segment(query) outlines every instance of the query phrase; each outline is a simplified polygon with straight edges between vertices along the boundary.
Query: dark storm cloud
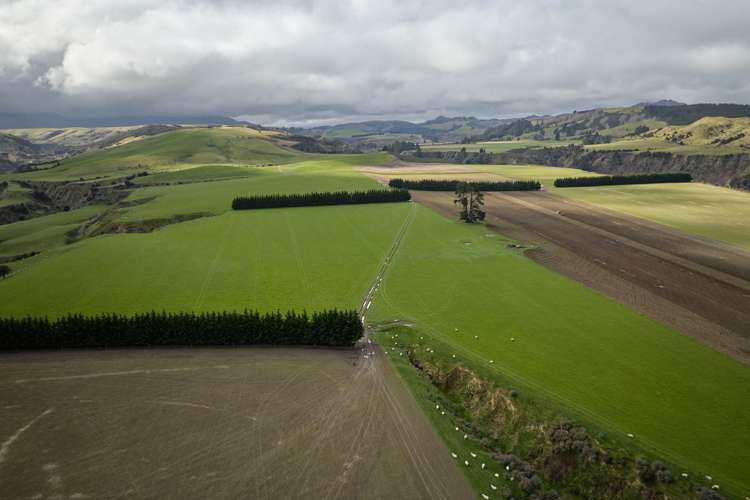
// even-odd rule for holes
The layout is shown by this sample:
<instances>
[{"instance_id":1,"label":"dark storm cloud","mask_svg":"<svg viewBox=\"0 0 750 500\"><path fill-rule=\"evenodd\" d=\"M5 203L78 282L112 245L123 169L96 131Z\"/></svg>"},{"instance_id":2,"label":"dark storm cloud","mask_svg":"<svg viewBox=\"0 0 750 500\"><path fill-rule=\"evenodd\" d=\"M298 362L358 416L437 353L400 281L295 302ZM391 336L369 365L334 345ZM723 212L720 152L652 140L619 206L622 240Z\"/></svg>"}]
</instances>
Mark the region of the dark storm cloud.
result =
<instances>
[{"instance_id":1,"label":"dark storm cloud","mask_svg":"<svg viewBox=\"0 0 750 500\"><path fill-rule=\"evenodd\" d=\"M490 116L553 112L667 97L688 101L750 102L750 4L747 0L703 1L662 0L609 2L579 0L473 1L320 1L99 0L6 0L0 7L0 111L52 111L90 115L164 113L245 115L265 122L294 123L380 117L425 118L439 113Z\"/></svg>"}]
</instances>

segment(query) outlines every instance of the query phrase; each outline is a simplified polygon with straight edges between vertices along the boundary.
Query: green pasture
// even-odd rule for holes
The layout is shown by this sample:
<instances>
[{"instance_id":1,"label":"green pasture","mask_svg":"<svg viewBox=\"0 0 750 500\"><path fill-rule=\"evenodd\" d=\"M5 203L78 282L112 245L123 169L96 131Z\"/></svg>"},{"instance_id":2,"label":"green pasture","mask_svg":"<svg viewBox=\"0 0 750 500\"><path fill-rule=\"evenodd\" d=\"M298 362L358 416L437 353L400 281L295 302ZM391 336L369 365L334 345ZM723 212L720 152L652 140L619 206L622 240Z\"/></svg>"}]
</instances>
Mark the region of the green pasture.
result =
<instances>
[{"instance_id":1,"label":"green pasture","mask_svg":"<svg viewBox=\"0 0 750 500\"><path fill-rule=\"evenodd\" d=\"M582 201L653 221L695 235L728 243L750 251L750 193L695 182L687 184L682 183L623 186L606 186L598 188L574 188L558 189L557 193Z\"/></svg>"},{"instance_id":2,"label":"green pasture","mask_svg":"<svg viewBox=\"0 0 750 500\"><path fill-rule=\"evenodd\" d=\"M134 221L197 212L207 212L219 214L229 210L232 199L237 195L286 193L301 193L315 191L364 190L382 187L379 183L353 170L351 166L376 161L384 155L364 155L360 158L347 156L310 160L287 165L278 165L271 167L236 167L245 169L248 173L246 177L208 182L199 182L186 184L146 187L134 190L125 203L144 203L121 210L117 220ZM180 174L187 174L191 170L182 170Z\"/></svg>"},{"instance_id":3,"label":"green pasture","mask_svg":"<svg viewBox=\"0 0 750 500\"><path fill-rule=\"evenodd\" d=\"M92 313L110 311L125 313L154 310L218 311L250 308L264 310L306 309L310 311L338 307L356 307L370 285L406 216L410 203L396 203L335 207L296 208L240 211L172 225L151 233L106 235L79 242L56 251L0 282L0 314L19 316L27 314L57 316L72 312Z\"/></svg>"},{"instance_id":4,"label":"green pasture","mask_svg":"<svg viewBox=\"0 0 750 500\"><path fill-rule=\"evenodd\" d=\"M574 168L530 165L472 165L479 171L492 173L520 180L536 180L542 183L544 189L555 190L553 184L556 179L566 177L580 177L599 176L599 174Z\"/></svg>"},{"instance_id":5,"label":"green pasture","mask_svg":"<svg viewBox=\"0 0 750 500\"><path fill-rule=\"evenodd\" d=\"M682 145L664 140L657 137L638 137L636 138L625 138L605 144L586 145L586 148L592 150L630 150L660 152L667 152L676 154L691 155L701 154L704 155L714 155L737 154L748 153L748 149L738 145L728 144L719 146L710 144L686 144Z\"/></svg>"},{"instance_id":6,"label":"green pasture","mask_svg":"<svg viewBox=\"0 0 750 500\"><path fill-rule=\"evenodd\" d=\"M741 423L750 421L750 371L747 367L693 340L644 317L576 283L544 269L506 246L509 242L479 226L468 226L441 217L421 207L378 293L368 321L377 322L398 319L414 323L421 332L452 347L455 354L497 370L498 374L515 381L521 389L540 394L599 426L624 436L632 432L638 445L673 462L714 477L715 482L738 489L750 487L750 431Z\"/></svg>"},{"instance_id":7,"label":"green pasture","mask_svg":"<svg viewBox=\"0 0 750 500\"><path fill-rule=\"evenodd\" d=\"M557 167L504 165L498 166L479 166L482 171L491 172L518 179L536 179L543 183L544 188L563 196L652 221L694 235L723 242L750 250L750 193L696 182L685 183L565 188L553 188L554 179L561 177L575 177L600 175L578 169Z\"/></svg>"},{"instance_id":8,"label":"green pasture","mask_svg":"<svg viewBox=\"0 0 750 500\"><path fill-rule=\"evenodd\" d=\"M19 204L29 200L29 196L31 193L30 189L19 186L17 183L9 182L6 188L0 191L0 207L11 205ZM4 180L0 176L0 181Z\"/></svg>"},{"instance_id":9,"label":"green pasture","mask_svg":"<svg viewBox=\"0 0 750 500\"><path fill-rule=\"evenodd\" d=\"M626 123L618 126L605 129L599 131L598 134L618 138L627 136L633 134L638 127L645 126L649 128L649 132L662 128L668 125L666 122L653 119L646 119L633 122Z\"/></svg>"},{"instance_id":10,"label":"green pasture","mask_svg":"<svg viewBox=\"0 0 750 500\"><path fill-rule=\"evenodd\" d=\"M0 225L0 256L6 257L18 255L35 251L44 251L56 246L63 245L65 241L65 234L105 210L104 206L90 206L67 212L60 212L42 217L35 218L10 224Z\"/></svg>"},{"instance_id":11,"label":"green pasture","mask_svg":"<svg viewBox=\"0 0 750 500\"><path fill-rule=\"evenodd\" d=\"M62 161L60 166L36 172L13 174L12 178L40 180L67 180L85 178L126 176L146 170L176 170L202 164L239 164L260 165L286 163L306 157L316 156L291 149L282 148L265 135L252 129L237 127L196 127L176 130L135 141L116 147L84 154Z\"/></svg>"}]
</instances>

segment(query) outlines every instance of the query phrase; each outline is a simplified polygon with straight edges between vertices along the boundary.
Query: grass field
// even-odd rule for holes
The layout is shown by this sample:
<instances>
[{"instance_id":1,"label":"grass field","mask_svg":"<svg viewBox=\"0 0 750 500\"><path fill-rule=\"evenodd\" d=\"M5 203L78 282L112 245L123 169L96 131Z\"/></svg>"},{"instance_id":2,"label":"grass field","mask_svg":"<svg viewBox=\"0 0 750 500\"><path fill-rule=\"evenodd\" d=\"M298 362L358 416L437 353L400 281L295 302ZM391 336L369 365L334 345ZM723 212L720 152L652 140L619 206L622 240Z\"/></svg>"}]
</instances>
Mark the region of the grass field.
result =
<instances>
[{"instance_id":1,"label":"grass field","mask_svg":"<svg viewBox=\"0 0 750 500\"><path fill-rule=\"evenodd\" d=\"M46 250L64 244L66 232L74 229L88 219L95 216L106 209L102 206L88 206L83 208L66 212L62 212L5 225L0 225L0 256L11 256L36 251Z\"/></svg>"},{"instance_id":2,"label":"grass field","mask_svg":"<svg viewBox=\"0 0 750 500\"><path fill-rule=\"evenodd\" d=\"M297 155L241 129L198 129L184 133L198 135L164 140L166 134L67 162L61 167L29 175L47 179L87 177L137 172L139 162L147 162L153 175L137 178L138 183L159 185L136 188L112 215L114 221L131 222L201 212L212 216L164 227L148 234L108 234L63 246L65 233L106 208L88 207L0 227L0 256L45 249L42 255L14 264L15 275L0 281L0 315L46 314L52 317L72 312L130 312L150 310L303 309L356 306L366 293L413 204L398 204L279 209L235 212L229 210L233 196L262 193L374 188L379 184L357 171L357 167L389 162L389 155ZM500 236L443 218L419 206L417 214L373 304L370 321L407 319L428 338L441 341L460 357L491 368L498 375L620 437L634 432L634 444L701 474L709 474L732 491L750 490L750 436L738 423L750 421L750 370L738 363L533 263ZM694 184L558 189L556 193L650 219L696 234L711 229L720 237L742 247L749 217L745 194ZM554 167L481 165L475 171L522 179L538 179L548 188L556 177L597 174ZM727 226L717 226L716 219L726 219Z\"/></svg>"},{"instance_id":3,"label":"grass field","mask_svg":"<svg viewBox=\"0 0 750 500\"><path fill-rule=\"evenodd\" d=\"M231 200L237 195L283 193L299 193L313 191L364 190L381 187L377 182L356 172L351 168L353 164L366 164L372 161L378 161L383 155L368 155L360 158L344 156L325 159L304 161L288 165L277 165L273 167L234 167L245 169L248 173L247 177L210 182L148 187L134 191L125 202L136 202L140 200L150 200L146 203L129 208L121 213L120 220L129 221L168 216L184 213L199 212L223 213L230 209ZM190 174L193 168L169 174L180 180ZM210 167L199 167L210 175ZM226 167L222 166L217 170L221 173L225 172Z\"/></svg>"},{"instance_id":4,"label":"grass field","mask_svg":"<svg viewBox=\"0 0 750 500\"><path fill-rule=\"evenodd\" d=\"M723 242L750 250L750 193L695 182L689 183L569 188L555 188L552 184L555 178L599 175L590 172L569 168L534 166L514 166L480 166L480 170L520 179L536 179L543 183L545 188L557 194L662 224L690 234Z\"/></svg>"},{"instance_id":5,"label":"grass field","mask_svg":"<svg viewBox=\"0 0 750 500\"><path fill-rule=\"evenodd\" d=\"M111 311L126 313L154 310L242 310L246 308L265 310L305 309L309 311L338 307L356 307L367 289L406 216L409 204L394 204L282 209L235 212L172 225L148 234L106 235L77 243L52 252L0 283L0 293L5 298L0 305L1 315L47 314L52 317L71 312L89 313Z\"/></svg>"},{"instance_id":6,"label":"grass field","mask_svg":"<svg viewBox=\"0 0 750 500\"><path fill-rule=\"evenodd\" d=\"M607 150L618 149L636 149L646 151L662 151L688 155L697 154L714 155L750 153L750 118L704 117L688 125L682 126L664 126L650 134L641 137L627 138L607 144L587 146L591 149ZM609 131L602 131L606 135Z\"/></svg>"},{"instance_id":7,"label":"grass field","mask_svg":"<svg viewBox=\"0 0 750 500\"><path fill-rule=\"evenodd\" d=\"M110 177L126 176L146 170L157 171L172 171L204 164L233 164L256 165L287 163L307 157L315 156L290 149L282 148L271 140L271 136L253 129L237 127L222 127L214 128L196 127L181 129L160 134L114 148L87 153L62 161L60 166L45 170L10 175L9 178L40 180L74 180L79 178Z\"/></svg>"},{"instance_id":8,"label":"grass field","mask_svg":"<svg viewBox=\"0 0 750 500\"><path fill-rule=\"evenodd\" d=\"M453 347L455 354L487 365L493 360L498 373L515 381L521 387L556 401L584 418L621 436L631 432L640 446L699 473L713 475L716 481L738 490L750 488L748 462L750 436L738 423L750 419L750 371L744 366L696 342L639 315L583 287L533 264L517 251L505 248L507 242L479 227L468 227L421 208L388 274L369 318L373 322L399 319L413 322L420 331Z\"/></svg>"}]
</instances>

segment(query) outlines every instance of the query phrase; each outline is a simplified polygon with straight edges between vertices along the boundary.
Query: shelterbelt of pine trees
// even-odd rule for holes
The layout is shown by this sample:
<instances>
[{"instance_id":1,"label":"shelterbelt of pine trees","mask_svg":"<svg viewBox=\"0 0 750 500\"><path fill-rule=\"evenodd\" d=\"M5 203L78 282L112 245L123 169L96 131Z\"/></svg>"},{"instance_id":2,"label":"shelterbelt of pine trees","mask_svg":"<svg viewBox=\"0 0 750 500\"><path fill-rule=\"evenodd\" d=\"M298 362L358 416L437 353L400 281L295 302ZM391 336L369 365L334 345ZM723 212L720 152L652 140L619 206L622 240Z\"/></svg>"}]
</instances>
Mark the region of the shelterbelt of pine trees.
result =
<instances>
[{"instance_id":1,"label":"shelterbelt of pine trees","mask_svg":"<svg viewBox=\"0 0 750 500\"><path fill-rule=\"evenodd\" d=\"M455 191L457 185L463 182L459 180L406 180L398 178L389 180L389 186L393 188L418 190L427 191ZM541 189L541 184L537 181L511 181L493 182L473 181L465 183L471 187L481 191L532 191Z\"/></svg>"},{"instance_id":2,"label":"shelterbelt of pine trees","mask_svg":"<svg viewBox=\"0 0 750 500\"><path fill-rule=\"evenodd\" d=\"M232 209L237 210L290 207L357 204L381 203L409 201L411 197L408 191L398 189L384 190L375 190L348 192L344 191L336 192L315 192L300 194L279 194L236 197L232 203Z\"/></svg>"},{"instance_id":3,"label":"shelterbelt of pine trees","mask_svg":"<svg viewBox=\"0 0 750 500\"><path fill-rule=\"evenodd\" d=\"M690 174L686 173L662 173L658 174L645 174L622 176L607 176L587 177L565 178L556 179L554 183L554 187L575 187L598 186L640 184L663 183L672 183L691 182L692 178Z\"/></svg>"},{"instance_id":4,"label":"shelterbelt of pine trees","mask_svg":"<svg viewBox=\"0 0 750 500\"><path fill-rule=\"evenodd\" d=\"M152 312L132 315L107 314L90 316L80 315L69 315L52 321L44 317L0 318L0 350L26 350L72 348L93 348L155 346L283 345L350 346L363 336L363 328L356 311L342 311L333 309L314 313L310 316L306 313L261 313L250 311L239 312L183 313Z\"/></svg>"}]
</instances>

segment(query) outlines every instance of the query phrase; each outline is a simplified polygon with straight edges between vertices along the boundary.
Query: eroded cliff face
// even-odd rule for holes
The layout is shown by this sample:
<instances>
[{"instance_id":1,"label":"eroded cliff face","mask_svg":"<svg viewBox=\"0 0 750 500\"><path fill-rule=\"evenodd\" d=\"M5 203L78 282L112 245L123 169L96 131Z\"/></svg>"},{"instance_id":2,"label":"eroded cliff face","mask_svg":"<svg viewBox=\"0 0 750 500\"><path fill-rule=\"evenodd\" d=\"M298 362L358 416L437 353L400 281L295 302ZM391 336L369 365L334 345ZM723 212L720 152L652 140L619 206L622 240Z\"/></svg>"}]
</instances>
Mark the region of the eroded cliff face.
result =
<instances>
[{"instance_id":1,"label":"eroded cliff face","mask_svg":"<svg viewBox=\"0 0 750 500\"><path fill-rule=\"evenodd\" d=\"M130 192L128 183L120 179L111 181L90 183L72 182L48 182L14 181L21 187L29 190L28 198L18 203L0 207L0 224L7 224L57 212L71 210L94 204L111 205L125 198Z\"/></svg>"},{"instance_id":2,"label":"eroded cliff face","mask_svg":"<svg viewBox=\"0 0 750 500\"><path fill-rule=\"evenodd\" d=\"M474 164L482 163L497 164L534 164L577 168L598 173L617 174L680 172L690 173L695 180L716 185L746 190L750 190L750 154L722 155L680 155L663 152L610 151L590 151L576 145L566 147L533 149L525 149L501 153L437 152L419 152L405 155L403 159L418 161L438 161Z\"/></svg>"}]
</instances>

